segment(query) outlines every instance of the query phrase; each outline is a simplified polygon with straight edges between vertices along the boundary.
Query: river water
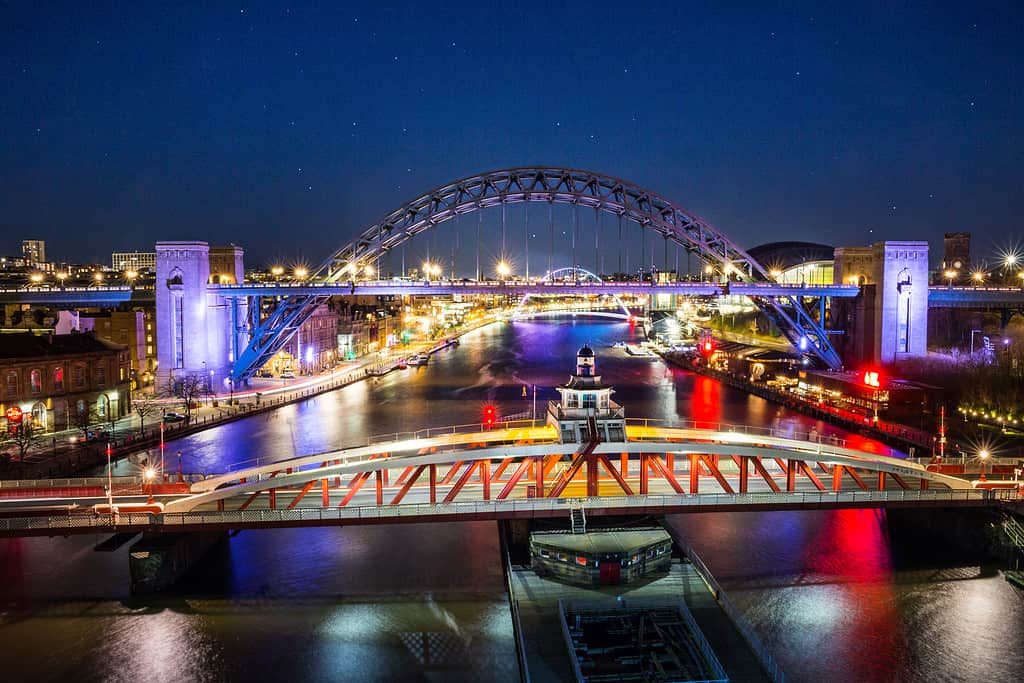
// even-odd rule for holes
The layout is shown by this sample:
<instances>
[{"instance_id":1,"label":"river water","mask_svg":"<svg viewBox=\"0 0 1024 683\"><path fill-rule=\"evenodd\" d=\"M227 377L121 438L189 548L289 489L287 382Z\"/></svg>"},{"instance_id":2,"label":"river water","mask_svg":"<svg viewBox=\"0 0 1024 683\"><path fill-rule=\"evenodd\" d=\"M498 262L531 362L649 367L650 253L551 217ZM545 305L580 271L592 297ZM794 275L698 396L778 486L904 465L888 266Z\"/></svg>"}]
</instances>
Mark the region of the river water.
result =
<instances>
[{"instance_id":1,"label":"river water","mask_svg":"<svg viewBox=\"0 0 1024 683\"><path fill-rule=\"evenodd\" d=\"M197 567L171 594L139 600L128 595L127 548L107 554L91 550L98 538L0 540L0 672L19 672L15 680L240 680L515 681L518 673L494 523L450 524L249 531L234 536ZM684 531L781 661L789 681L1015 680L1024 650L1024 603L993 569L950 556L921 561L893 553L882 514L868 511L802 513L754 513L677 516L670 521ZM370 435L479 421L484 405L495 404L502 416L532 410L532 386L538 386L538 414L572 370L576 348L588 342L597 350L599 369L631 416L670 420L689 418L839 435L872 450L880 444L815 421L705 378L665 366L661 361L628 357L610 344L633 339L634 329L624 323L516 323L490 326L465 336L461 345L438 353L427 367L411 368L170 443L169 454L181 450L185 471L212 472L252 459L272 460L344 446Z\"/></svg>"}]
</instances>

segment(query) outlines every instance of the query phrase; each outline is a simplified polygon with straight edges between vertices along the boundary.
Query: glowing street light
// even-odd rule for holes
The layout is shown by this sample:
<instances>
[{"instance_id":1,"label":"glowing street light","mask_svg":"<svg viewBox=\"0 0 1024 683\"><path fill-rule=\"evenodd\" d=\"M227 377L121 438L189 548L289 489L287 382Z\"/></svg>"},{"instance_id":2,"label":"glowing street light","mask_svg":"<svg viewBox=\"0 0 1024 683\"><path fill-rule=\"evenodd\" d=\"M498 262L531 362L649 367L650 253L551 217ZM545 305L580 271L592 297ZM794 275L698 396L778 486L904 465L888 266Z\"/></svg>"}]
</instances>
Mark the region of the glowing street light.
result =
<instances>
[{"instance_id":1,"label":"glowing street light","mask_svg":"<svg viewBox=\"0 0 1024 683\"><path fill-rule=\"evenodd\" d=\"M68 273L64 272L60 272L56 274L56 276L61 286L63 286L65 281L68 276Z\"/></svg>"},{"instance_id":2,"label":"glowing street light","mask_svg":"<svg viewBox=\"0 0 1024 683\"><path fill-rule=\"evenodd\" d=\"M295 277L301 279L306 277L309 271L305 267L299 266L294 269L294 273Z\"/></svg>"},{"instance_id":3,"label":"glowing street light","mask_svg":"<svg viewBox=\"0 0 1024 683\"><path fill-rule=\"evenodd\" d=\"M981 449L978 454L978 457L981 463L981 468L980 481L986 481L985 470L985 466L986 462L990 456L990 452L986 449Z\"/></svg>"},{"instance_id":4,"label":"glowing street light","mask_svg":"<svg viewBox=\"0 0 1024 683\"><path fill-rule=\"evenodd\" d=\"M43 282L44 278L43 273L32 273L29 278L31 282L35 284L39 284Z\"/></svg>"},{"instance_id":5,"label":"glowing street light","mask_svg":"<svg viewBox=\"0 0 1024 683\"><path fill-rule=\"evenodd\" d=\"M103 273L101 272L95 272L93 276L94 281L98 283L101 283L104 279Z\"/></svg>"},{"instance_id":6,"label":"glowing street light","mask_svg":"<svg viewBox=\"0 0 1024 683\"><path fill-rule=\"evenodd\" d=\"M271 274L276 277L280 277L284 272L284 268L281 266L273 266L271 269Z\"/></svg>"},{"instance_id":7,"label":"glowing street light","mask_svg":"<svg viewBox=\"0 0 1024 683\"><path fill-rule=\"evenodd\" d=\"M511 273L511 267L507 262L503 261L499 261L496 266L496 271L499 277L504 278L508 277Z\"/></svg>"},{"instance_id":8,"label":"glowing street light","mask_svg":"<svg viewBox=\"0 0 1024 683\"><path fill-rule=\"evenodd\" d=\"M368 278L372 278L375 273L375 268L371 265L367 265L364 269L364 273Z\"/></svg>"},{"instance_id":9,"label":"glowing street light","mask_svg":"<svg viewBox=\"0 0 1024 683\"><path fill-rule=\"evenodd\" d=\"M986 274L980 271L975 271L972 275L972 279L977 282L983 282Z\"/></svg>"},{"instance_id":10,"label":"glowing street light","mask_svg":"<svg viewBox=\"0 0 1024 683\"><path fill-rule=\"evenodd\" d=\"M948 284L951 288L953 280L957 277L957 271L953 270L947 270L944 273L944 277L948 280Z\"/></svg>"},{"instance_id":11,"label":"glowing street light","mask_svg":"<svg viewBox=\"0 0 1024 683\"><path fill-rule=\"evenodd\" d=\"M777 269L774 269L770 271L770 275L773 279L778 280L782 275L782 271Z\"/></svg>"}]
</instances>

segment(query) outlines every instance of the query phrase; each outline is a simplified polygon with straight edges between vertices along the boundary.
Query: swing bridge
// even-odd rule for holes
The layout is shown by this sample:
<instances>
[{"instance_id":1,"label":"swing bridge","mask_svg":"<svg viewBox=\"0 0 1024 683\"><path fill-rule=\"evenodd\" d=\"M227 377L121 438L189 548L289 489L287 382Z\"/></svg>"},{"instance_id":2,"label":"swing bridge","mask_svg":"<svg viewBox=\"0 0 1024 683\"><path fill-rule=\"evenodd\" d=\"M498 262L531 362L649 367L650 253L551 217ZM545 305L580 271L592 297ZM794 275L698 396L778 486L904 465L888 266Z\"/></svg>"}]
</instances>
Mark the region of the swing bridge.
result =
<instances>
[{"instance_id":1,"label":"swing bridge","mask_svg":"<svg viewBox=\"0 0 1024 683\"><path fill-rule=\"evenodd\" d=\"M372 438L361 444L317 454L240 464L222 473L189 480L146 481L138 478L112 479L111 514L104 479L3 483L4 505L40 505L38 514L20 517L14 512L0 518L0 536L21 536L144 531L155 532L554 517L567 517L573 509L585 509L587 515L655 515L717 511L788 510L878 507L947 507L1019 504L1017 491L978 490L969 482L892 455L870 452L812 435L781 435L770 429L689 421L670 423L645 419L627 419L622 441L605 440L595 428L579 442L563 443L555 426L532 420L446 427Z\"/></svg>"}]
</instances>

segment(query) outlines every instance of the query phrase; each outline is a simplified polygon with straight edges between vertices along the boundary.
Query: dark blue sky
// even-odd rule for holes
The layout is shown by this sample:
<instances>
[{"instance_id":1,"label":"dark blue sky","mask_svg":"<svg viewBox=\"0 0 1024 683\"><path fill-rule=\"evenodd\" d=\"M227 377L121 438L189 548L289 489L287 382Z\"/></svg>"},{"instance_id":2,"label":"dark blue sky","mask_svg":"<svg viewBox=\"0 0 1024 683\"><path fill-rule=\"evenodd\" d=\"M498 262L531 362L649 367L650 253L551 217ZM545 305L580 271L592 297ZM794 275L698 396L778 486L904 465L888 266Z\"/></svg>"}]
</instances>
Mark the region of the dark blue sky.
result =
<instances>
[{"instance_id":1,"label":"dark blue sky","mask_svg":"<svg viewBox=\"0 0 1024 683\"><path fill-rule=\"evenodd\" d=\"M380 7L375 3L238 3L211 9L204 3L0 2L0 223L4 236L0 252L17 253L22 237L46 238L51 260L108 260L110 250L150 249L156 239L204 239L242 244L250 262L303 257L313 262L410 197L463 175L518 165L564 165L601 171L647 186L701 215L745 247L776 239L803 239L838 244L865 244L878 239L930 239L935 262L944 230L970 230L979 252L1010 246L1022 235L1024 147L1023 11L1019 3L964 3L958 10L908 3L741 5L666 3L446 3Z\"/></svg>"}]
</instances>

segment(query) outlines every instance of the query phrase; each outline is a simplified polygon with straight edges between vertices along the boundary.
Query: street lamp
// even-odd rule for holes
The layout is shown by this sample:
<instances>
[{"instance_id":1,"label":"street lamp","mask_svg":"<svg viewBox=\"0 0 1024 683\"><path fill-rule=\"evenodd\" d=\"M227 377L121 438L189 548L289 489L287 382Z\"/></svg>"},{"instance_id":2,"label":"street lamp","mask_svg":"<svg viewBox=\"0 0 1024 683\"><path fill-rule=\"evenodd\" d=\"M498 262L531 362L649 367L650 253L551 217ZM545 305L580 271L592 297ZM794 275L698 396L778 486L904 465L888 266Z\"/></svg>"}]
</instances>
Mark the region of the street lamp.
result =
<instances>
[{"instance_id":1,"label":"street lamp","mask_svg":"<svg viewBox=\"0 0 1024 683\"><path fill-rule=\"evenodd\" d=\"M974 340L975 334L983 333L983 330L977 329L972 329L971 332L970 353L973 358L974 352Z\"/></svg>"},{"instance_id":2,"label":"street lamp","mask_svg":"<svg viewBox=\"0 0 1024 683\"><path fill-rule=\"evenodd\" d=\"M975 282L982 283L985 277L985 273L980 271L976 271L972 274L972 278Z\"/></svg>"},{"instance_id":3,"label":"street lamp","mask_svg":"<svg viewBox=\"0 0 1024 683\"><path fill-rule=\"evenodd\" d=\"M300 266L294 269L294 274L296 278L301 279L306 277L308 273L307 268Z\"/></svg>"},{"instance_id":4,"label":"street lamp","mask_svg":"<svg viewBox=\"0 0 1024 683\"><path fill-rule=\"evenodd\" d=\"M953 281L957 276L957 271L953 270L947 270L943 273L948 282L948 286L951 287Z\"/></svg>"},{"instance_id":5,"label":"street lamp","mask_svg":"<svg viewBox=\"0 0 1024 683\"><path fill-rule=\"evenodd\" d=\"M276 279L283 275L285 269L281 266L273 266L271 269L271 273Z\"/></svg>"},{"instance_id":6,"label":"street lamp","mask_svg":"<svg viewBox=\"0 0 1024 683\"><path fill-rule=\"evenodd\" d=\"M496 267L496 271L498 275L501 279L507 278L511 273L511 268L509 264L503 260L497 263Z\"/></svg>"},{"instance_id":7,"label":"street lamp","mask_svg":"<svg viewBox=\"0 0 1024 683\"><path fill-rule=\"evenodd\" d=\"M64 272L60 272L56 274L56 276L59 282L60 287L64 288L64 283L67 277L68 277L68 273Z\"/></svg>"},{"instance_id":8,"label":"street lamp","mask_svg":"<svg viewBox=\"0 0 1024 683\"><path fill-rule=\"evenodd\" d=\"M983 449L978 453L978 457L981 463L981 468L980 481L986 481L985 470L985 464L987 460L990 456L990 452L986 449Z\"/></svg>"},{"instance_id":9,"label":"street lamp","mask_svg":"<svg viewBox=\"0 0 1024 683\"><path fill-rule=\"evenodd\" d=\"M94 281L98 284L103 282L104 278L103 273L98 271L94 273L93 277Z\"/></svg>"},{"instance_id":10,"label":"street lamp","mask_svg":"<svg viewBox=\"0 0 1024 683\"><path fill-rule=\"evenodd\" d=\"M43 273L32 273L29 278L32 283L37 285L42 283L44 279Z\"/></svg>"},{"instance_id":11,"label":"street lamp","mask_svg":"<svg viewBox=\"0 0 1024 683\"><path fill-rule=\"evenodd\" d=\"M770 275L774 280L778 280L782 275L782 271L777 269L774 269L770 271Z\"/></svg>"}]
</instances>

